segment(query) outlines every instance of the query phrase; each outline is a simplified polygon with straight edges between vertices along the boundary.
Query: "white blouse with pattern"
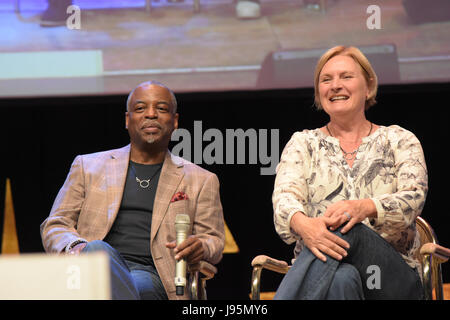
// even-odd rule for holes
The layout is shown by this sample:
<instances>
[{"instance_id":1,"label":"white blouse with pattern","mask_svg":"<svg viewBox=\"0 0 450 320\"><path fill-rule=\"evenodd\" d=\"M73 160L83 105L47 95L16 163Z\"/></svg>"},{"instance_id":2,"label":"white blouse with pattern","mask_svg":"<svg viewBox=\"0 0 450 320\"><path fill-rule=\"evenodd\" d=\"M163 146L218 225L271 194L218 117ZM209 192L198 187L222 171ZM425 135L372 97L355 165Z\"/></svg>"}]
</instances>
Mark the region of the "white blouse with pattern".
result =
<instances>
[{"instance_id":1,"label":"white blouse with pattern","mask_svg":"<svg viewBox=\"0 0 450 320\"><path fill-rule=\"evenodd\" d=\"M423 209L428 188L427 171L421 144L413 133L396 125L387 127L381 126L368 137L363 138L352 167L348 165L340 148L339 139L327 135L319 129L296 132L284 148L277 170L273 195L274 219L276 231L287 244L297 241L293 256L296 258L304 245L300 236L294 233L290 226L290 221L293 214L300 211L310 217L316 217L322 215L330 204L338 201L370 198L374 201L377 211L377 219L366 219L362 222L378 233L398 251L409 265L420 270L420 266L414 255L420 240L415 224L415 219Z\"/></svg>"}]
</instances>

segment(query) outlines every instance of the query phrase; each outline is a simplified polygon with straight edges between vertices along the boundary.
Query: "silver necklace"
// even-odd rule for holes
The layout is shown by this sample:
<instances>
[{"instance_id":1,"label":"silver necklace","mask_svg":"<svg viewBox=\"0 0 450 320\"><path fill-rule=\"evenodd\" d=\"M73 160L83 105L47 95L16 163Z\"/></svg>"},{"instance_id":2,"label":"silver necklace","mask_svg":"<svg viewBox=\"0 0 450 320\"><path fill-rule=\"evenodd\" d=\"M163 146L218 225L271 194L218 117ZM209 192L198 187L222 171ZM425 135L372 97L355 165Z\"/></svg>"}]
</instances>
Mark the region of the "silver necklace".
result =
<instances>
[{"instance_id":1,"label":"silver necklace","mask_svg":"<svg viewBox=\"0 0 450 320\"><path fill-rule=\"evenodd\" d=\"M140 187L144 189L148 188L150 185L150 183L154 176L161 170L162 166L159 167L152 176L148 179L142 179L142 180L138 178L134 167L130 161L130 166L135 176L136 180Z\"/></svg>"},{"instance_id":2,"label":"silver necklace","mask_svg":"<svg viewBox=\"0 0 450 320\"><path fill-rule=\"evenodd\" d=\"M347 161L352 161L356 159L356 156L359 149L359 145L358 148L351 152L346 152L340 145L340 148L344 155L344 159ZM373 126L372 122L370 122L370 129L368 134L366 135L368 136L370 135L372 130ZM330 131L328 125L329 124L326 124L326 128L330 136L334 137Z\"/></svg>"}]
</instances>

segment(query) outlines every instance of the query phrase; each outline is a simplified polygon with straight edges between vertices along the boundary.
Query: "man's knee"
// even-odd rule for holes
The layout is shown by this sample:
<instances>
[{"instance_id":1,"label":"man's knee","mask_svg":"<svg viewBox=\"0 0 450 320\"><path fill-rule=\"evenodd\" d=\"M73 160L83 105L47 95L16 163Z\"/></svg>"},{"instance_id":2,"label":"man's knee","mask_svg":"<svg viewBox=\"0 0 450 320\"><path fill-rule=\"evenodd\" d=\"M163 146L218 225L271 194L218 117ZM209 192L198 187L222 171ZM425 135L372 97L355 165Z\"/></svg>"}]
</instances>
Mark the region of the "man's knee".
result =
<instances>
[{"instance_id":1,"label":"man's knee","mask_svg":"<svg viewBox=\"0 0 450 320\"><path fill-rule=\"evenodd\" d=\"M101 240L95 240L88 242L82 252L93 252L104 251L108 252L111 250L111 246L107 243Z\"/></svg>"}]
</instances>

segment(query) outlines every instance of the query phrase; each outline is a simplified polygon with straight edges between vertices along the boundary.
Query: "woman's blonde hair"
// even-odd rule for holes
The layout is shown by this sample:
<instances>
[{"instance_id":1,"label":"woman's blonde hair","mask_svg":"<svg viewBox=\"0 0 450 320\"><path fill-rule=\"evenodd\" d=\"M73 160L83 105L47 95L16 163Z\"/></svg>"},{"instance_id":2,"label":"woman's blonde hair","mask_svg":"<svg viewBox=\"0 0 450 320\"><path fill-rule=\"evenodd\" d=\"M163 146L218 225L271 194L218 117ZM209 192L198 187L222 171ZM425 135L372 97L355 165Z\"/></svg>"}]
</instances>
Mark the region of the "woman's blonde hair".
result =
<instances>
[{"instance_id":1,"label":"woman's blonde hair","mask_svg":"<svg viewBox=\"0 0 450 320\"><path fill-rule=\"evenodd\" d=\"M320 73L325 64L332 58L339 55L348 56L354 59L356 63L360 66L368 87L369 93L365 105L365 110L367 110L376 103L375 97L377 93L378 81L377 77L370 63L366 57L359 49L355 47L335 46L324 53L318 61L315 71L314 78L315 100L315 104L318 109L322 110L323 108L320 103L319 90L319 79Z\"/></svg>"}]
</instances>

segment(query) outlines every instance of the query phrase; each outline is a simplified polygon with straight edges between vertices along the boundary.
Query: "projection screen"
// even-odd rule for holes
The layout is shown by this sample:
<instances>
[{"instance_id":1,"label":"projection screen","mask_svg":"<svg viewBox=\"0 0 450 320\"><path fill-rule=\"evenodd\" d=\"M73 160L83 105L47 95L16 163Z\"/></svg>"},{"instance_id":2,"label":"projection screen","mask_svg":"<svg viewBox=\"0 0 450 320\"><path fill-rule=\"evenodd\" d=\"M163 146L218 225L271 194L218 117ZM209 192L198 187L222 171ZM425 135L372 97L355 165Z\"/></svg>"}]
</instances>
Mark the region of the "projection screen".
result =
<instances>
[{"instance_id":1,"label":"projection screen","mask_svg":"<svg viewBox=\"0 0 450 320\"><path fill-rule=\"evenodd\" d=\"M152 79L161 81L177 92L194 92L312 87L314 67L318 57L326 50L336 45L351 45L359 47L368 57L379 77L380 84L446 82L450 80L450 1L436 0L396 0L384 1L362 0L260 0L260 16L249 19L238 18L235 0L200 0L197 8L194 0L175 1L171 0L73 0L66 12L66 24L56 27L40 26L41 16L47 7L47 0L1 0L0 5L0 97L18 97L121 94L128 92L140 82Z\"/></svg>"}]
</instances>

